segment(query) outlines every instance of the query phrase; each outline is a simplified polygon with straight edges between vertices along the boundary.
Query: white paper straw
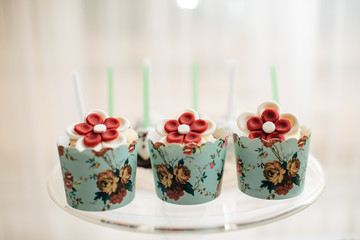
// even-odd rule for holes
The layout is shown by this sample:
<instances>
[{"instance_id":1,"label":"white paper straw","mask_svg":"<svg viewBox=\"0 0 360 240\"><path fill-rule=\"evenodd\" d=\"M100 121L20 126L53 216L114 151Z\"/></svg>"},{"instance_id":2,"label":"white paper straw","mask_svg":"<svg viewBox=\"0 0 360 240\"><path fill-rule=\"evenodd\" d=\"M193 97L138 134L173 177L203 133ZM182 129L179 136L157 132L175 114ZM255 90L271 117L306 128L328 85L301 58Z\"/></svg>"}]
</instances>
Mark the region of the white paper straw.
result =
<instances>
[{"instance_id":1,"label":"white paper straw","mask_svg":"<svg viewBox=\"0 0 360 240\"><path fill-rule=\"evenodd\" d=\"M78 106L78 108L80 116L80 120L82 121L85 115L85 106L82 91L79 78L79 74L78 71L73 71L72 76L74 84L75 90Z\"/></svg>"},{"instance_id":2,"label":"white paper straw","mask_svg":"<svg viewBox=\"0 0 360 240\"><path fill-rule=\"evenodd\" d=\"M238 61L236 60L230 60L228 61L229 65L229 95L228 93L229 98L228 107L228 111L227 116L228 120L231 120L235 118L236 116L236 103L235 105L236 97L236 83L238 76Z\"/></svg>"}]
</instances>

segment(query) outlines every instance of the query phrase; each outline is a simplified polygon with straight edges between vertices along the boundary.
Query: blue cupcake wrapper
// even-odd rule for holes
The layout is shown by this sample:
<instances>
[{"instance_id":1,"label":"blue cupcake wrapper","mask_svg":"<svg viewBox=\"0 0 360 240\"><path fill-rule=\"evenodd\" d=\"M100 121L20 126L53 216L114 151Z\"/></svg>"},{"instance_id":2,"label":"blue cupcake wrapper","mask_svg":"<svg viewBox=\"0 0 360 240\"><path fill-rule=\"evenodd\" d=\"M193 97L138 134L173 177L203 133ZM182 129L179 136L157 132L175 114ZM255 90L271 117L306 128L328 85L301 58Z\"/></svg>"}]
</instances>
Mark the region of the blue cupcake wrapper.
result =
<instances>
[{"instance_id":1,"label":"blue cupcake wrapper","mask_svg":"<svg viewBox=\"0 0 360 240\"><path fill-rule=\"evenodd\" d=\"M170 203L182 205L189 205L205 203L214 200L220 195L226 154L227 137L223 139L217 139L214 143L208 142L200 146L188 144L182 147L177 144L171 144L166 146L160 143L153 143L149 140L149 144L150 156L152 167L156 193L159 198L163 201Z\"/></svg>"},{"instance_id":2,"label":"blue cupcake wrapper","mask_svg":"<svg viewBox=\"0 0 360 240\"><path fill-rule=\"evenodd\" d=\"M58 146L61 167L67 203L72 207L76 209L88 211L103 211L115 209L129 204L135 198L135 185L137 161L137 145L135 141L129 146L120 146L114 150L110 149L104 149L99 152L93 152L90 148L80 152L74 148L66 148Z\"/></svg>"},{"instance_id":3,"label":"blue cupcake wrapper","mask_svg":"<svg viewBox=\"0 0 360 240\"><path fill-rule=\"evenodd\" d=\"M235 159L237 168L238 186L242 192L250 196L263 199L286 199L294 197L302 193L304 187L307 163L308 159L311 136L302 138L299 140L293 139L289 139L285 141L273 140L268 142L257 138L253 140L243 136L241 137L234 133L234 139Z\"/></svg>"}]
</instances>

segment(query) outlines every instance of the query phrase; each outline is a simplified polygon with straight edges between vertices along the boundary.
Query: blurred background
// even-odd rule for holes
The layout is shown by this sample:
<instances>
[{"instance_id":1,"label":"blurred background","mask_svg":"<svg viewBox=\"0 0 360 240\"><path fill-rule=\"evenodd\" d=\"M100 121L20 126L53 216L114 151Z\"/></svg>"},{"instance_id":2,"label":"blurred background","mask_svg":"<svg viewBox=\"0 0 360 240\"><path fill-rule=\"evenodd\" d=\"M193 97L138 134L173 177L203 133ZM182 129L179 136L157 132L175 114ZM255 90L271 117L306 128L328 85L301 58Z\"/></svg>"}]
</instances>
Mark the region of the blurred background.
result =
<instances>
[{"instance_id":1,"label":"blurred background","mask_svg":"<svg viewBox=\"0 0 360 240\"><path fill-rule=\"evenodd\" d=\"M301 122L313 130L311 152L321 163L327 175L327 187L317 202L302 212L280 221L252 229L227 233L195 236L199 239L236 239L240 237L254 239L360 239L360 156L358 148L360 109L360 0L283 0L269 1L221 0L85 0L0 0L0 106L3 111L0 120L1 128L0 153L0 239L88 239L106 238L149 239L189 239L194 236L149 235L114 230L80 220L62 210L51 201L46 189L47 176L58 162L56 138L64 133L65 128L79 118L71 72L75 69L79 71L87 110L98 108L107 110L107 67L114 67L115 89L114 115L125 115L135 124L142 116L142 67L145 56L152 61L152 111L165 116L173 116L180 109L192 106L192 64L197 62L199 69L199 111L218 121L226 116L228 107L229 81L228 59L236 59L239 63L235 102L237 111L254 111L261 102L272 98L269 66L276 66L280 101L283 111L297 113Z\"/></svg>"}]
</instances>

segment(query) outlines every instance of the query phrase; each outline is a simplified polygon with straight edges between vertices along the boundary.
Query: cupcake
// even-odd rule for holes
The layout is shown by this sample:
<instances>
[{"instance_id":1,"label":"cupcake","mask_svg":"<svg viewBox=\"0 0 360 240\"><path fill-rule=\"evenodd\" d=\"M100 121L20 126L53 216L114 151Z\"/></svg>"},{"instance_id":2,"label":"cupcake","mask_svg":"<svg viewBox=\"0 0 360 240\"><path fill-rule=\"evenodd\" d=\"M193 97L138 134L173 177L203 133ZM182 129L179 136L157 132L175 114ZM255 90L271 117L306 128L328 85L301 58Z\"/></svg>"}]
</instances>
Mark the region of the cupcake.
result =
<instances>
[{"instance_id":1,"label":"cupcake","mask_svg":"<svg viewBox=\"0 0 360 240\"><path fill-rule=\"evenodd\" d=\"M234 134L234 145L239 189L244 193L251 196L264 199L285 199L297 196L303 191L307 165L311 135L311 131L307 127L299 125L298 117L291 113L282 113L279 105L275 102L269 101L261 104L258 108L256 113L244 112L239 115L236 122L238 128Z\"/></svg>"},{"instance_id":2,"label":"cupcake","mask_svg":"<svg viewBox=\"0 0 360 240\"><path fill-rule=\"evenodd\" d=\"M66 136L59 137L57 142L59 155L67 202L71 207L82 210L91 211L102 211L114 209L124 206L131 202L134 198L135 194L135 180L137 161L137 134L131 129L129 120L124 117L109 117L103 110L94 110L86 115L83 122L71 124L66 130Z\"/></svg>"},{"instance_id":3,"label":"cupcake","mask_svg":"<svg viewBox=\"0 0 360 240\"><path fill-rule=\"evenodd\" d=\"M163 201L175 204L188 205L205 203L213 200L220 195L226 153L227 137L227 133L220 136L214 136L216 125L212 120L205 118L199 118L198 113L193 110L187 110L177 115L176 118L159 121L156 125L155 130L149 132L148 136L149 140L150 158L151 161L157 196Z\"/></svg>"}]
</instances>

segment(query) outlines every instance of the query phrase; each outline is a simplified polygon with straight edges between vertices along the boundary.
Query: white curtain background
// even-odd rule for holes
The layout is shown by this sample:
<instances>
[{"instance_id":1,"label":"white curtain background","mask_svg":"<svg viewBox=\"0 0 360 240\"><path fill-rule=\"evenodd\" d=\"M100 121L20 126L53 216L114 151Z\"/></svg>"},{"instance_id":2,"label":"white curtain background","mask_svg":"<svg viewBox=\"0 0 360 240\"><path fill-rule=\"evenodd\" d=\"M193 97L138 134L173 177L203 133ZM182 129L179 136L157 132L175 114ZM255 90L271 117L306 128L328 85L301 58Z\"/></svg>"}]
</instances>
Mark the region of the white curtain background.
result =
<instances>
[{"instance_id":1,"label":"white curtain background","mask_svg":"<svg viewBox=\"0 0 360 240\"><path fill-rule=\"evenodd\" d=\"M236 59L240 62L236 94L237 111L254 111L261 102L272 98L269 66L276 65L281 109L296 113L302 123L310 127L313 132L311 152L320 161L326 172L327 186L323 194L315 204L298 214L275 223L243 231L194 237L201 239L237 239L241 237L252 239L360 239L360 163L359 145L360 93L360 2L355 0L278 0L274 1L214 0L200 0L195 10L181 9L175 0L46 0L0 0L0 100L1 115L0 164L0 239L95 239L99 238L144 239L182 239L186 236L149 235L119 231L84 222L63 211L53 203L46 191L46 180L51 170L58 162L56 139L68 125L79 117L71 75L74 68L79 71L87 109L100 108L107 110L107 68L113 65L115 77L115 115L126 115L135 124L142 115L142 64L145 57L151 58L153 70L152 110L164 116L172 116L185 107L191 107L191 65L195 62L199 64L199 110L217 121L227 114L228 94L228 59Z\"/></svg>"}]
</instances>

